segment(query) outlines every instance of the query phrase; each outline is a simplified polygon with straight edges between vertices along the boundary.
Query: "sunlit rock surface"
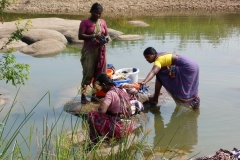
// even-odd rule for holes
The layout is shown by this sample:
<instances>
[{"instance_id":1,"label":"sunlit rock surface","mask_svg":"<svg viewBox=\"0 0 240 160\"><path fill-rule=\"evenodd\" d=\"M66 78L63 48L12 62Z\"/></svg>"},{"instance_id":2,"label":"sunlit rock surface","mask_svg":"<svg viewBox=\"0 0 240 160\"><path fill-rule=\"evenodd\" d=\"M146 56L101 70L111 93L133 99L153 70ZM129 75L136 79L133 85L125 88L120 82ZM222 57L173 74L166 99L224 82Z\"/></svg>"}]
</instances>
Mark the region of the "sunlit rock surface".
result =
<instances>
[{"instance_id":1,"label":"sunlit rock surface","mask_svg":"<svg viewBox=\"0 0 240 160\"><path fill-rule=\"evenodd\" d=\"M24 53L35 57L52 56L57 54L66 48L66 46L61 42L55 39L46 39L39 41L25 47L19 50Z\"/></svg>"},{"instance_id":2,"label":"sunlit rock surface","mask_svg":"<svg viewBox=\"0 0 240 160\"><path fill-rule=\"evenodd\" d=\"M24 33L22 39L22 41L28 44L32 44L39 41L46 39L54 39L59 41L66 45L68 41L67 40L64 35L57 31L49 29L30 29L30 30Z\"/></svg>"}]
</instances>

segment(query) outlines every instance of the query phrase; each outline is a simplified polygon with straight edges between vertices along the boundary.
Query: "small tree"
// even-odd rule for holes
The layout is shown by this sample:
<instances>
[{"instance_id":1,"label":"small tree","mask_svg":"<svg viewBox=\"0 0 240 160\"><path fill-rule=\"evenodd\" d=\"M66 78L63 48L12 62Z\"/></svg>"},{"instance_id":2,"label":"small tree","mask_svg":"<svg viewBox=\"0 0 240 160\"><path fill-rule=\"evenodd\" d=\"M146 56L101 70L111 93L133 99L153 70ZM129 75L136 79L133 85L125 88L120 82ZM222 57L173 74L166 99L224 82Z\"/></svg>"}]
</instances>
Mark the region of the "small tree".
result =
<instances>
[{"instance_id":1,"label":"small tree","mask_svg":"<svg viewBox=\"0 0 240 160\"><path fill-rule=\"evenodd\" d=\"M30 72L29 69L29 64L23 64L19 63L16 61L16 57L11 53L15 51L13 48L11 48L6 51L0 59L0 80L6 80L6 84L7 83L10 81L13 83L11 84L15 86L19 85L23 85L25 84L25 80L28 80L28 76ZM8 41L2 46L0 46L1 50L4 49L6 49L9 44L15 40L18 41L22 38L22 34L23 32L28 30L28 26L32 25L31 24L31 22L29 19L24 26L21 26L20 23L21 21L19 20L16 24L16 31L14 31L8 39ZM1 16L0 19L1 23L4 23L4 17L3 19L4 9L10 5L10 4L9 0L3 0L1 1L0 2L0 12ZM15 3L17 3L17 0L12 1Z\"/></svg>"}]
</instances>

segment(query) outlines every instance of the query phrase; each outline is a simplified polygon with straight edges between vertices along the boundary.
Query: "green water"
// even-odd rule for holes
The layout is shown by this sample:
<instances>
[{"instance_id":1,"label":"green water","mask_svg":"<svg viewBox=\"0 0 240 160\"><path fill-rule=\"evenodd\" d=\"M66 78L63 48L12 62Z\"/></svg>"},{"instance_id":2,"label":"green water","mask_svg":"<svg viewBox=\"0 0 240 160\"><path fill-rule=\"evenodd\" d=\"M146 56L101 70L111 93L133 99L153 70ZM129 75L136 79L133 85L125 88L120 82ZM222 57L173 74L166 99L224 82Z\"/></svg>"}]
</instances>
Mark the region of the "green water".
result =
<instances>
[{"instance_id":1,"label":"green water","mask_svg":"<svg viewBox=\"0 0 240 160\"><path fill-rule=\"evenodd\" d=\"M201 153L197 156L203 156L213 154L220 148L231 150L234 147L240 148L239 142L240 140L239 116L240 110L240 45L240 14L219 14L215 15L171 16L156 17L112 18L104 18L109 28L121 31L125 34L139 34L145 37L143 40L130 41L123 41L113 40L113 42L107 45L107 60L117 69L132 67L136 67L140 69L139 78L144 78L152 66L146 62L142 54L143 50L147 47L152 46L158 51L169 51L184 55L196 61L200 67L200 78L199 93L201 100L200 113L198 114L182 108L178 109L175 104L170 98L158 108L147 110L146 114L151 118L146 127L151 130L148 140L150 145L156 145L160 152L166 149L167 144L174 149L179 149L185 152L189 158L199 152ZM35 116L31 118L35 123L35 125L41 127L43 117L51 112L53 106L57 114L61 112L65 103L71 100L76 96L80 98L77 94L77 87L80 86L82 75L79 53L81 46L75 45L68 45L64 51L54 57L38 58L31 57L18 52L15 54L19 62L29 63L31 66L30 80L27 82L25 87L21 87L17 103L10 120L13 122L15 117L19 112L22 116L22 105L24 105L26 110L30 110L48 90L51 94L51 106L48 105L48 100L43 100L37 108ZM67 15L45 15L23 14L7 14L5 18L6 21L16 20L18 18L57 17L69 19L81 20L86 17L81 16ZM12 100L18 89L2 82L0 82L2 92ZM141 20L149 24L149 27L141 27L133 26L127 23L128 20ZM6 110L3 110L0 114L4 114Z\"/></svg>"}]
</instances>

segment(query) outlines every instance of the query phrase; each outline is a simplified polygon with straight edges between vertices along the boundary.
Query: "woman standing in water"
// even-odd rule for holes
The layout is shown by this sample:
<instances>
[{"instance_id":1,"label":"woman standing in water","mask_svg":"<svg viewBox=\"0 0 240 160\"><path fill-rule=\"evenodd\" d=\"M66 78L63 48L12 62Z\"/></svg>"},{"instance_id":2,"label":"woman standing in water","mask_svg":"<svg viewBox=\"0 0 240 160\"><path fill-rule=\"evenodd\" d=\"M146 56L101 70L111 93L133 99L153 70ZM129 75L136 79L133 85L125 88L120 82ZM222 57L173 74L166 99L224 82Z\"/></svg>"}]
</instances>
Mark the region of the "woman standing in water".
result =
<instances>
[{"instance_id":1,"label":"woman standing in water","mask_svg":"<svg viewBox=\"0 0 240 160\"><path fill-rule=\"evenodd\" d=\"M83 70L83 77L81 85L82 88L82 92L81 101L83 104L87 103L87 100L85 95L84 92L87 86L91 84L93 78L96 79L99 74L103 72L106 72L106 46L105 44L108 40L108 38L104 38L108 35L106 22L102 19L100 19L101 15L103 11L103 7L98 3L94 3L92 6L90 11L91 15L89 18L83 20L80 24L80 26L78 36L79 40L84 40L84 43L81 52L81 62Z\"/></svg>"},{"instance_id":2,"label":"woman standing in water","mask_svg":"<svg viewBox=\"0 0 240 160\"><path fill-rule=\"evenodd\" d=\"M187 107L195 109L199 107L200 103L200 99L198 95L199 75L199 67L197 63L183 56L167 52L162 52L158 53L154 48L148 46L143 53L146 60L150 63L154 63L152 70L148 74L146 78L139 84L143 85L149 82L156 74L155 91L153 97L149 98L149 102L156 104L158 103L158 97L160 93L160 90L162 86L166 89L176 102L182 104Z\"/></svg>"}]
</instances>

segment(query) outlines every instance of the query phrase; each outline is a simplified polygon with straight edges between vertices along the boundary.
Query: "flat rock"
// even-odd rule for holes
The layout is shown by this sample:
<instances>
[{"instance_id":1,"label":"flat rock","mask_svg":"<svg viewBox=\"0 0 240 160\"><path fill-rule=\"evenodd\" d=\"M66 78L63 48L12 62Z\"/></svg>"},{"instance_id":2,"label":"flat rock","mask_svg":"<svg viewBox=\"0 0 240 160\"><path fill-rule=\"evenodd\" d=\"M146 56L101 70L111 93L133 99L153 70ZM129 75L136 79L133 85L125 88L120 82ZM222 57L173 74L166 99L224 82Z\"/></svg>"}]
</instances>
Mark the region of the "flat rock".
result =
<instances>
[{"instance_id":1,"label":"flat rock","mask_svg":"<svg viewBox=\"0 0 240 160\"><path fill-rule=\"evenodd\" d=\"M133 21L128 21L128 23L134 25L144 27L146 27L150 25L142 21L136 20Z\"/></svg>"},{"instance_id":2,"label":"flat rock","mask_svg":"<svg viewBox=\"0 0 240 160\"><path fill-rule=\"evenodd\" d=\"M15 41L12 41L9 45L5 46L7 47L1 50L0 51L0 52L4 52L9 49L12 48L16 49L17 50L28 45L28 44L25 43L19 40L20 41L13 40ZM1 39L0 40L0 49L6 44L7 41L8 43L8 38L3 38Z\"/></svg>"},{"instance_id":3,"label":"flat rock","mask_svg":"<svg viewBox=\"0 0 240 160\"><path fill-rule=\"evenodd\" d=\"M67 102L64 107L64 109L65 111L74 115L82 115L86 114L90 111L94 110L97 111L97 110L100 105L100 103L94 103L90 102L86 104L82 104L80 100L73 100L68 102Z\"/></svg>"},{"instance_id":4,"label":"flat rock","mask_svg":"<svg viewBox=\"0 0 240 160\"><path fill-rule=\"evenodd\" d=\"M108 33L112 40L116 38L121 35L123 35L123 32L118 31L110 28L108 28Z\"/></svg>"},{"instance_id":5,"label":"flat rock","mask_svg":"<svg viewBox=\"0 0 240 160\"><path fill-rule=\"evenodd\" d=\"M23 48L19 50L22 52L29 55L36 57L41 57L52 56L56 55L60 52L66 48L66 46L61 42L55 39L46 39L39 41Z\"/></svg>"},{"instance_id":6,"label":"flat rock","mask_svg":"<svg viewBox=\"0 0 240 160\"><path fill-rule=\"evenodd\" d=\"M86 104L82 104L80 100L81 99L76 99L69 101L65 104L64 109L67 112L74 115L86 115L89 111L94 110L98 111L97 110L100 105L100 103L92 102L90 102ZM158 99L158 103L157 105L153 104L147 102L143 103L145 111L146 110L153 108L159 107L164 104L173 100L170 95L169 95L165 89L162 86L161 93ZM148 91L150 94L154 93L154 90L155 82L151 82L153 81L149 82L148 82L147 86L149 86ZM92 89L91 87L87 87L87 96L91 94L92 94ZM141 81L140 79L137 81ZM98 99L101 100L103 99Z\"/></svg>"},{"instance_id":7,"label":"flat rock","mask_svg":"<svg viewBox=\"0 0 240 160\"><path fill-rule=\"evenodd\" d=\"M61 42L66 45L68 41L67 40L64 35L57 31L49 29L30 29L30 30L24 33L22 39L22 41L28 44L32 44L39 41L46 39L55 39Z\"/></svg>"},{"instance_id":8,"label":"flat rock","mask_svg":"<svg viewBox=\"0 0 240 160\"><path fill-rule=\"evenodd\" d=\"M121 35L116 38L119 40L124 40L122 41L131 40L137 40L142 39L145 37L141 35Z\"/></svg>"}]
</instances>

